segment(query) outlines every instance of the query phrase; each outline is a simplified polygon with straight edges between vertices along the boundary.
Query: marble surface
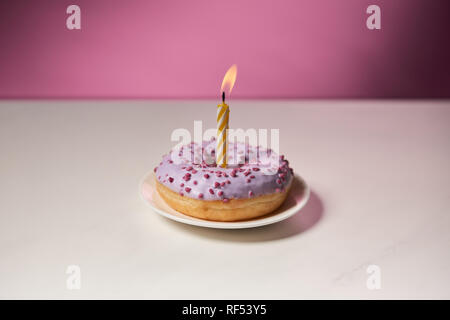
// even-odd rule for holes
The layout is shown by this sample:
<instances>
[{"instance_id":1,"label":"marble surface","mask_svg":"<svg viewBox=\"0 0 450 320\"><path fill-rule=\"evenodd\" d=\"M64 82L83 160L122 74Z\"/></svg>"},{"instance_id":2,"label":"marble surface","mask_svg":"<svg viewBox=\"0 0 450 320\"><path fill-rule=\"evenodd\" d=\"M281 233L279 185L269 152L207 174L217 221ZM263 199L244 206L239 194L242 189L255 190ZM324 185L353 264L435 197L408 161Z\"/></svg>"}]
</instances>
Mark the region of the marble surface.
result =
<instances>
[{"instance_id":1,"label":"marble surface","mask_svg":"<svg viewBox=\"0 0 450 320\"><path fill-rule=\"evenodd\" d=\"M204 120L204 127L214 127L216 101L56 101L1 101L0 109L0 298L185 298L189 299L246 298L258 299L347 298L387 299L396 298L450 298L450 101L363 101L274 101L230 101L230 126L244 128L280 128L281 152L286 154L295 171L304 177L311 187L313 195L306 207L292 218L274 225L248 230L215 230L183 225L158 216L145 205L139 195L139 181L175 143L169 138L175 128L193 129L193 120ZM70 264L81 267L81 289L68 290L66 269ZM379 265L381 289L369 290L367 267L371 265Z\"/></svg>"}]
</instances>

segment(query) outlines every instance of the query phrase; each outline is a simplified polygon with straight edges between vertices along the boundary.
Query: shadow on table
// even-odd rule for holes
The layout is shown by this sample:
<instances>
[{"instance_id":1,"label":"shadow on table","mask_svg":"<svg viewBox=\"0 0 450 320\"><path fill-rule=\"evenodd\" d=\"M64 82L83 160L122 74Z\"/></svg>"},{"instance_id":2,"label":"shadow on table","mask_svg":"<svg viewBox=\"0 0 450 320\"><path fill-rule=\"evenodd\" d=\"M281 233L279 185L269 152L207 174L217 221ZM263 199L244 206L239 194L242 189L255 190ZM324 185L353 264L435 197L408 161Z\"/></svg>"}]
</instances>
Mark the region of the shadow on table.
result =
<instances>
[{"instance_id":1,"label":"shadow on table","mask_svg":"<svg viewBox=\"0 0 450 320\"><path fill-rule=\"evenodd\" d=\"M206 228L182 224L168 220L175 227L195 235L216 240L240 242L257 242L270 241L282 239L295 236L303 233L315 226L323 218L323 206L322 202L315 192L311 191L310 197L305 207L293 216L281 222L270 225L248 229L232 229L230 230Z\"/></svg>"}]
</instances>

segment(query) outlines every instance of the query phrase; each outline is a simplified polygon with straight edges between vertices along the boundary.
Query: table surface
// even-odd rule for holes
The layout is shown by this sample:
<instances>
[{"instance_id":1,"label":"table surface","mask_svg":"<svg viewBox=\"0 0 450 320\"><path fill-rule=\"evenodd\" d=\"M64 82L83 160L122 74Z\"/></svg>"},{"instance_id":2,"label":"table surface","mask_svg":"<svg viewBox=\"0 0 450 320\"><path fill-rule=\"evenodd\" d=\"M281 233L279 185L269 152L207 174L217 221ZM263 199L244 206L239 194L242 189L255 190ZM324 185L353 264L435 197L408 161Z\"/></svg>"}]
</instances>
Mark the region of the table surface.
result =
<instances>
[{"instance_id":1,"label":"table surface","mask_svg":"<svg viewBox=\"0 0 450 320\"><path fill-rule=\"evenodd\" d=\"M139 181L175 143L170 140L173 129L185 128L193 132L193 120L203 120L203 128L214 128L216 101L30 101L0 101L0 298L154 298L221 299L382 298L450 298L450 101L355 100L295 101L231 101L230 126L234 128L280 128L280 147L297 173L304 177L312 189L312 195L306 207L290 219L270 226L244 230L215 230L181 224L156 215L139 197ZM68 265L79 265L81 272L81 289L69 290L66 285ZM370 290L366 283L376 275L367 273L370 265L379 266L380 289Z\"/></svg>"}]
</instances>

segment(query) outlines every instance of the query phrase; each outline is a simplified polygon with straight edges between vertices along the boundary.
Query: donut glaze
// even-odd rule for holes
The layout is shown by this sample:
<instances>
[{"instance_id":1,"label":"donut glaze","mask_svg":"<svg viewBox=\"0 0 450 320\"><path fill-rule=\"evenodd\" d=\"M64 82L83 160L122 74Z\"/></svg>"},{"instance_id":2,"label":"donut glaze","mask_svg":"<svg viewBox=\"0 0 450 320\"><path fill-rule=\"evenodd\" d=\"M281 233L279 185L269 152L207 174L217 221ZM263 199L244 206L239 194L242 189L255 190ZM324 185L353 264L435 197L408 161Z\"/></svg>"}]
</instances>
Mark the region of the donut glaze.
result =
<instances>
[{"instance_id":1,"label":"donut glaze","mask_svg":"<svg viewBox=\"0 0 450 320\"><path fill-rule=\"evenodd\" d=\"M277 154L270 149L255 147L239 142L228 144L228 164L226 168L218 167L214 160L216 143L214 139L210 141L205 141L200 145L193 142L175 150L171 150L154 170L157 181L166 187L182 196L199 200L212 201L222 200L225 204L232 199L247 199L277 193L282 193L289 186L293 176L293 170L289 167L289 163L284 157Z\"/></svg>"}]
</instances>

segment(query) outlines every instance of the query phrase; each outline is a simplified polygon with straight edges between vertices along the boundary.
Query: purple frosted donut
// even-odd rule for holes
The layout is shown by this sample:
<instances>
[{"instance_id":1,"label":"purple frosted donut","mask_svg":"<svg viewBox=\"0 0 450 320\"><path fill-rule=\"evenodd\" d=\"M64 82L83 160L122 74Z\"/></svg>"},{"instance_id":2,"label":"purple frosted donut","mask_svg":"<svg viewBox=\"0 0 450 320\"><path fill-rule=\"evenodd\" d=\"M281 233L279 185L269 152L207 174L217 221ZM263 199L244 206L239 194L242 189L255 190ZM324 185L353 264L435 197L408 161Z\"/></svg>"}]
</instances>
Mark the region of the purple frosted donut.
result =
<instances>
[{"instance_id":1,"label":"purple frosted donut","mask_svg":"<svg viewBox=\"0 0 450 320\"><path fill-rule=\"evenodd\" d=\"M189 215L209 220L232 221L245 219L262 215L274 210L274 206L279 206L284 201L293 178L293 172L284 156L280 156L271 150L242 143L228 143L228 162L226 168L218 167L215 162L215 140L205 141L201 145L193 143L174 149L164 156L162 162L154 169L159 192L172 208ZM253 205L257 204L261 208L251 207L252 203L246 200L255 200Z\"/></svg>"}]
</instances>

